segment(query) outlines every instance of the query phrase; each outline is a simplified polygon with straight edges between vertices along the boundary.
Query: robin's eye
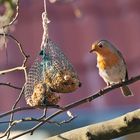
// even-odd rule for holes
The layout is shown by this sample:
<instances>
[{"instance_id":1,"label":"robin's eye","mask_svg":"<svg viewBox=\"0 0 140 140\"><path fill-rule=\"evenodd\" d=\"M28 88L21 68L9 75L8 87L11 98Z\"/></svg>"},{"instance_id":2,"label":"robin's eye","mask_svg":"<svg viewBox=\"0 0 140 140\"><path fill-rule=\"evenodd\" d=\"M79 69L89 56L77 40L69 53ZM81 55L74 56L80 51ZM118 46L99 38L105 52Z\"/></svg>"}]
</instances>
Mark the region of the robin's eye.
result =
<instances>
[{"instance_id":1,"label":"robin's eye","mask_svg":"<svg viewBox=\"0 0 140 140\"><path fill-rule=\"evenodd\" d=\"M97 45L101 48L104 46L101 44Z\"/></svg>"}]
</instances>

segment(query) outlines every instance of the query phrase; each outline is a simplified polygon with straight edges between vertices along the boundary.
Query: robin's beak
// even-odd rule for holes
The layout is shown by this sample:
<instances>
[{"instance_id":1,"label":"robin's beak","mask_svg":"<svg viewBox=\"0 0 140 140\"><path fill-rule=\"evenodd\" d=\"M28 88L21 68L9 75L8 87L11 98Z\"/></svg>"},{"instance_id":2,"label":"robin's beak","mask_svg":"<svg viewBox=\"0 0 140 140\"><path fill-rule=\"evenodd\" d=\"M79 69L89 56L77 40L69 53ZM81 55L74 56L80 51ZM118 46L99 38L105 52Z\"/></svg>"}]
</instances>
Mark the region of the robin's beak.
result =
<instances>
[{"instance_id":1,"label":"robin's beak","mask_svg":"<svg viewBox=\"0 0 140 140\"><path fill-rule=\"evenodd\" d=\"M90 51L89 50L90 53L94 52L96 47L95 44L93 44Z\"/></svg>"},{"instance_id":2,"label":"robin's beak","mask_svg":"<svg viewBox=\"0 0 140 140\"><path fill-rule=\"evenodd\" d=\"M96 50L92 49L89 51L91 53Z\"/></svg>"},{"instance_id":3,"label":"robin's beak","mask_svg":"<svg viewBox=\"0 0 140 140\"><path fill-rule=\"evenodd\" d=\"M80 83L79 81L79 87L83 86L82 85L81 81Z\"/></svg>"}]
</instances>

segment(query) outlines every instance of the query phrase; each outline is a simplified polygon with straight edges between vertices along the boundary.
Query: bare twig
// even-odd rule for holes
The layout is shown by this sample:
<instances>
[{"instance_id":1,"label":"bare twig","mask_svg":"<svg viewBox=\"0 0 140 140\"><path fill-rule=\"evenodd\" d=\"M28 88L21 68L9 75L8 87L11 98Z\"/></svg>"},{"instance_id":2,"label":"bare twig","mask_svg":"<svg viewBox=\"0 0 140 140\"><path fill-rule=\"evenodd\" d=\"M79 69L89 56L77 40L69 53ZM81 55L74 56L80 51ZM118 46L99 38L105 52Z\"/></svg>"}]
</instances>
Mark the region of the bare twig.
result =
<instances>
[{"instance_id":1,"label":"bare twig","mask_svg":"<svg viewBox=\"0 0 140 140\"><path fill-rule=\"evenodd\" d=\"M105 89L100 90L94 94L85 98L70 104L64 107L63 110L60 110L51 115L42 122L41 122L32 128L27 130L27 131L24 132L15 136L14 136L8 140L12 140L19 137L24 135L28 133L32 133L32 131L34 131L39 128L39 127L43 125L49 120L50 120L56 116L68 110L78 106L82 104L90 102L103 95L104 95L117 88L122 87L122 86L131 84L139 80L140 80L140 75L137 76L132 78L128 80L121 83L119 83L112 85L108 87L103 88Z\"/></svg>"},{"instance_id":2,"label":"bare twig","mask_svg":"<svg viewBox=\"0 0 140 140\"><path fill-rule=\"evenodd\" d=\"M68 120L64 120L59 123L61 125L66 123L70 123L72 121L76 118L78 117L76 116L72 116L74 117L70 117Z\"/></svg>"},{"instance_id":3,"label":"bare twig","mask_svg":"<svg viewBox=\"0 0 140 140\"><path fill-rule=\"evenodd\" d=\"M6 35L5 29L4 31L4 27L1 29L3 29L4 39L4 47L7 48L7 43L5 33ZM6 57L7 55L7 49L6 51Z\"/></svg>"},{"instance_id":4,"label":"bare twig","mask_svg":"<svg viewBox=\"0 0 140 140\"><path fill-rule=\"evenodd\" d=\"M50 3L52 3L62 4L67 3L65 4L70 3L71 3L75 1L76 0L49 0Z\"/></svg>"},{"instance_id":5,"label":"bare twig","mask_svg":"<svg viewBox=\"0 0 140 140\"><path fill-rule=\"evenodd\" d=\"M22 111L26 111L27 109L27 111L32 110L37 108L31 107L18 107L18 108L8 111L4 113L0 114L0 118L2 118L7 116L11 114L12 113L14 113Z\"/></svg>"},{"instance_id":6,"label":"bare twig","mask_svg":"<svg viewBox=\"0 0 140 140\"><path fill-rule=\"evenodd\" d=\"M20 87L16 87L18 86L13 85L10 83L0 83L0 86L6 86L16 89L21 90L23 88Z\"/></svg>"},{"instance_id":7,"label":"bare twig","mask_svg":"<svg viewBox=\"0 0 140 140\"><path fill-rule=\"evenodd\" d=\"M35 109L38 109L35 107L31 107L27 106L29 107L18 107L14 109L1 114L0 113L0 118L2 118L7 116L11 114L12 113L14 113L23 111L27 111ZM56 105L57 106L52 105L48 105L47 108L51 108L62 109L62 108Z\"/></svg>"},{"instance_id":8,"label":"bare twig","mask_svg":"<svg viewBox=\"0 0 140 140\"><path fill-rule=\"evenodd\" d=\"M10 135L10 131L13 125L12 121L13 123L14 113L11 113L10 121L9 126L6 132L8 133L5 133L7 136L8 139ZM17 99L12 108L13 111L16 107L16 106L20 100L23 94L24 90L24 85Z\"/></svg>"},{"instance_id":9,"label":"bare twig","mask_svg":"<svg viewBox=\"0 0 140 140\"><path fill-rule=\"evenodd\" d=\"M14 40L18 47L24 59L22 65L18 67L13 68L6 70L0 71L0 75L3 74L4 74L15 71L19 70L22 71L20 70L24 71L25 79L27 80L26 64L27 60L29 56L27 55L26 54L23 49L21 45L15 37L9 34L6 34L0 33L1 36L6 36Z\"/></svg>"},{"instance_id":10,"label":"bare twig","mask_svg":"<svg viewBox=\"0 0 140 140\"><path fill-rule=\"evenodd\" d=\"M44 121L43 117L41 120L41 118L37 119L32 117L26 117L28 118L23 118L19 120L9 121L1 121L0 124L8 124L6 123L17 124L23 122L43 122ZM54 125L54 123L60 126L62 123L63 122L58 122L54 121L50 120L52 121L48 120L47 123L53 123ZM66 123L67 123L67 122L66 121Z\"/></svg>"},{"instance_id":11,"label":"bare twig","mask_svg":"<svg viewBox=\"0 0 140 140\"><path fill-rule=\"evenodd\" d=\"M42 119L46 117L47 109L48 108L44 108L43 113L43 115L38 119Z\"/></svg>"},{"instance_id":12,"label":"bare twig","mask_svg":"<svg viewBox=\"0 0 140 140\"><path fill-rule=\"evenodd\" d=\"M18 47L21 53L24 58L23 66L25 66L25 64L27 60L27 58L30 56L26 55L26 54L23 49L21 43L19 43L19 41L13 36L9 34L6 34L0 33L1 36L6 36L14 40Z\"/></svg>"},{"instance_id":13,"label":"bare twig","mask_svg":"<svg viewBox=\"0 0 140 140\"><path fill-rule=\"evenodd\" d=\"M24 71L25 78L27 81L27 77L26 66L25 65L27 61L28 56L27 56L23 50L22 46L21 45L16 38L11 35L7 34L3 33L5 34L0 34L1 35L9 37L14 40L18 47L21 53L24 58L22 65L19 67L12 68L7 70L0 71L0 75L3 74L4 74L15 71L20 70ZM11 129L14 125L12 124L14 123L10 123L13 122L14 112L13 111L21 98L21 95L22 97L24 87L23 87L20 94L12 108L12 110L10 119L9 123L10 121L8 128L7 129L3 135L0 137L5 137L7 134L7 138L9 138ZM14 20L10 23L12 24L14 21Z\"/></svg>"},{"instance_id":14,"label":"bare twig","mask_svg":"<svg viewBox=\"0 0 140 140\"><path fill-rule=\"evenodd\" d=\"M7 129L1 137L0 135L0 138L2 138L6 136L10 131L11 129L15 124L14 123L10 125Z\"/></svg>"},{"instance_id":15,"label":"bare twig","mask_svg":"<svg viewBox=\"0 0 140 140\"><path fill-rule=\"evenodd\" d=\"M20 71L24 70L24 67L20 66L19 67L15 67L7 70L4 70L0 71L0 75L12 72L16 71Z\"/></svg>"},{"instance_id":16,"label":"bare twig","mask_svg":"<svg viewBox=\"0 0 140 140\"><path fill-rule=\"evenodd\" d=\"M22 65L19 67L12 68L7 70L0 71L0 75L3 74L4 74L15 71L19 70L23 70L24 72L25 78L27 82L27 76L26 67L25 65L27 61L28 56L27 56L23 50L23 49L21 45L16 38L11 35L7 34L4 32L5 33L1 33L0 35L5 37L9 37L13 40L14 40L18 47L21 53L24 58ZM11 113L10 112L11 116L9 121L9 125L6 131L5 132L1 137L1 138L6 136L7 134L7 139L9 138L11 129L15 124L13 123L14 119L13 121L14 117L14 112L13 112L17 105L20 100L24 90L24 85L20 93L20 94L12 108ZM5 25L2 27L4 31L4 27L5 28L8 26L12 25L16 20L18 16L19 6L19 1L17 1L16 6L16 11L17 9L16 14L15 16L9 24ZM7 86L15 88L16 87L9 85L11 84L4 84Z\"/></svg>"}]
</instances>

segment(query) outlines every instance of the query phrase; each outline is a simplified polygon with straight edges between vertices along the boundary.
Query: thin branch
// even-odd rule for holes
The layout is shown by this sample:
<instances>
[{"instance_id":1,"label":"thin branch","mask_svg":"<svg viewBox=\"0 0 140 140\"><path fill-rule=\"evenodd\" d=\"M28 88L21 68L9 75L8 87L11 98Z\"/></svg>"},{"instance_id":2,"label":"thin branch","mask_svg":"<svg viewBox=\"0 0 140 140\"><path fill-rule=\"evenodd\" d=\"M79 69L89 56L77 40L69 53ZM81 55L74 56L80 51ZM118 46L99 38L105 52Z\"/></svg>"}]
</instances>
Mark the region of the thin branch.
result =
<instances>
[{"instance_id":1,"label":"thin branch","mask_svg":"<svg viewBox=\"0 0 140 140\"><path fill-rule=\"evenodd\" d=\"M3 136L2 136L3 138L6 134L7 136L7 140L9 138L11 129L14 125L13 126L14 112L11 113L10 121L8 122L10 122L8 127ZM12 112L16 107L16 106L20 100L23 94L24 90L24 85L17 99L12 108Z\"/></svg>"},{"instance_id":2,"label":"thin branch","mask_svg":"<svg viewBox=\"0 0 140 140\"><path fill-rule=\"evenodd\" d=\"M49 120L50 120L60 114L68 110L76 107L85 103L86 103L90 102L103 95L104 95L117 88L122 87L122 86L131 84L139 80L140 80L140 75L139 75L135 77L133 77L130 79L121 83L118 83L105 88L101 90L100 90L94 94L85 98L70 104L64 107L63 110L60 110L51 115L47 118L44 121L44 122L39 123L35 126L33 128L29 129L26 131L11 138L8 140L12 140L19 137L24 135L28 133L32 133L32 131L34 131L39 128L39 127L43 125Z\"/></svg>"},{"instance_id":3,"label":"thin branch","mask_svg":"<svg viewBox=\"0 0 140 140\"><path fill-rule=\"evenodd\" d=\"M75 1L76 0L49 0L50 4L51 3L64 4L71 3Z\"/></svg>"},{"instance_id":4,"label":"thin branch","mask_svg":"<svg viewBox=\"0 0 140 140\"><path fill-rule=\"evenodd\" d=\"M8 73L13 71L22 70L24 71L24 73L26 81L27 81L27 76L26 67L26 63L29 56L27 55L26 54L23 49L22 46L17 39L13 36L9 34L1 33L0 34L2 36L6 36L12 39L13 40L14 40L18 47L24 59L22 65L22 66L17 67L6 70L0 71L0 75L3 74Z\"/></svg>"},{"instance_id":5,"label":"thin branch","mask_svg":"<svg viewBox=\"0 0 140 140\"><path fill-rule=\"evenodd\" d=\"M67 123L69 123L78 117L76 116L72 116L74 117L70 117L68 120L64 120L59 123L61 125Z\"/></svg>"},{"instance_id":6,"label":"thin branch","mask_svg":"<svg viewBox=\"0 0 140 140\"><path fill-rule=\"evenodd\" d=\"M18 47L21 53L24 58L23 66L25 66L25 64L27 60L27 59L29 56L28 54L27 56L23 49L21 43L19 43L19 41L13 36L9 34L6 34L0 33L0 36L6 36L14 40Z\"/></svg>"},{"instance_id":7,"label":"thin branch","mask_svg":"<svg viewBox=\"0 0 140 140\"><path fill-rule=\"evenodd\" d=\"M11 129L15 124L13 124L15 123L11 124L3 134L4 135L0 136L0 138L2 138L6 136L10 131Z\"/></svg>"},{"instance_id":8,"label":"thin branch","mask_svg":"<svg viewBox=\"0 0 140 140\"><path fill-rule=\"evenodd\" d=\"M2 118L7 116L11 114L12 113L14 113L22 111L26 111L27 109L27 111L32 110L37 108L31 107L18 107L18 108L8 111L4 113L0 114L0 118Z\"/></svg>"},{"instance_id":9,"label":"thin branch","mask_svg":"<svg viewBox=\"0 0 140 140\"><path fill-rule=\"evenodd\" d=\"M19 120L9 121L1 121L0 124L8 124L6 123L17 124L23 122L43 122L44 121L43 117L41 120L40 118L38 119L30 117L26 117L28 118L23 118ZM53 123L54 125L54 123L60 126L62 123L63 122L58 122L54 121L50 120L52 121L48 120L47 123ZM64 121L64 123L65 123L65 122ZM67 123L67 122L66 121L66 123Z\"/></svg>"},{"instance_id":10,"label":"thin branch","mask_svg":"<svg viewBox=\"0 0 140 140\"><path fill-rule=\"evenodd\" d=\"M42 119L46 117L47 112L47 108L44 108L42 116L39 118L37 119Z\"/></svg>"},{"instance_id":11,"label":"thin branch","mask_svg":"<svg viewBox=\"0 0 140 140\"><path fill-rule=\"evenodd\" d=\"M0 75L1 75L12 72L17 71L25 70L24 69L24 67L20 66L22 67L18 66L20 67L16 67L9 69L0 71Z\"/></svg>"},{"instance_id":12,"label":"thin branch","mask_svg":"<svg viewBox=\"0 0 140 140\"><path fill-rule=\"evenodd\" d=\"M14 109L1 114L0 113L0 118L6 117L7 116L11 114L11 113L22 112L20 111L24 111L28 110L26 111L30 110L37 109L37 107L33 107L27 106L29 107L18 107ZM60 107L57 105L47 105L47 108L53 108L58 109L62 109L62 107ZM39 108L39 107L38 106L38 108Z\"/></svg>"},{"instance_id":13,"label":"thin branch","mask_svg":"<svg viewBox=\"0 0 140 140\"><path fill-rule=\"evenodd\" d=\"M22 46L21 45L16 38L11 35L7 34L4 32L5 33L1 33L0 35L5 37L9 37L13 40L14 40L18 47L21 53L24 58L22 65L19 67L12 68L7 70L4 70L0 71L0 75L19 70L23 70L24 72L26 82L27 80L27 76L26 65L25 65L27 61L28 56L27 56L23 50ZM24 89L24 85L20 93L20 94L17 99L13 106L10 114L11 116L9 121L9 125L7 129L3 135L2 134L1 138L6 136L7 134L7 139L9 138L11 129L15 124L13 123L14 121L14 112L13 112L16 108L17 105L21 98L23 94ZM10 23L2 27L4 31L4 27L5 28L8 26L12 25L16 20L18 16L19 10L19 0L18 0L16 4L16 14L15 16ZM15 86L12 86L9 84L4 84L7 86L15 88L13 87Z\"/></svg>"},{"instance_id":14,"label":"thin branch","mask_svg":"<svg viewBox=\"0 0 140 140\"><path fill-rule=\"evenodd\" d=\"M10 83L0 83L0 86L6 86L16 89L21 90L23 88L20 87L16 87L18 86L13 85Z\"/></svg>"},{"instance_id":15,"label":"thin branch","mask_svg":"<svg viewBox=\"0 0 140 140\"><path fill-rule=\"evenodd\" d=\"M17 124L23 122L43 122L45 120L43 119L38 119L30 117L26 117L28 118L23 118L19 120L9 121L1 121L0 124L10 123L13 124L13 123Z\"/></svg>"}]
</instances>

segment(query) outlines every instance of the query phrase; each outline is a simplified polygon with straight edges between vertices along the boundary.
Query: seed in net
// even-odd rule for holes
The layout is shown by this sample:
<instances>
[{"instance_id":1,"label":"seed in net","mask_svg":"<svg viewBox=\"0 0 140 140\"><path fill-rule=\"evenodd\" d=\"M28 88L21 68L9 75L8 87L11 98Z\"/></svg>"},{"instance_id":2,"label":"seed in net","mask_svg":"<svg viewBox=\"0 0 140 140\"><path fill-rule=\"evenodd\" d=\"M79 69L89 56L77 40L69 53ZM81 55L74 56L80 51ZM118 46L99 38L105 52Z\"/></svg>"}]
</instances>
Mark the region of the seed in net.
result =
<instances>
[{"instance_id":1,"label":"seed in net","mask_svg":"<svg viewBox=\"0 0 140 140\"><path fill-rule=\"evenodd\" d=\"M48 106L52 105L52 106L57 104L60 98L57 94L51 91L49 86L44 82L44 72L43 68L44 66L42 61L42 57L38 56L29 70L27 78L27 83L26 81L24 93L26 102L31 106L36 107L42 108L46 108Z\"/></svg>"},{"instance_id":2,"label":"seed in net","mask_svg":"<svg viewBox=\"0 0 140 140\"><path fill-rule=\"evenodd\" d=\"M34 85L34 89L30 99L27 100L27 104L31 105L29 106L35 106L43 108L41 107L47 107L48 104L48 106L51 105L56 105L58 102L60 98L60 97L50 91L48 87L47 87L45 83L43 83L39 82L41 83L37 83Z\"/></svg>"},{"instance_id":3,"label":"seed in net","mask_svg":"<svg viewBox=\"0 0 140 140\"><path fill-rule=\"evenodd\" d=\"M46 83L50 88L53 92L62 93L67 93L75 91L79 86L80 88L81 84L77 74L72 65L68 59L64 54L60 48L52 41L49 38L46 44L40 54L42 56L42 60L44 64L45 68L44 73L45 71L44 77L45 75L45 81Z\"/></svg>"}]
</instances>

